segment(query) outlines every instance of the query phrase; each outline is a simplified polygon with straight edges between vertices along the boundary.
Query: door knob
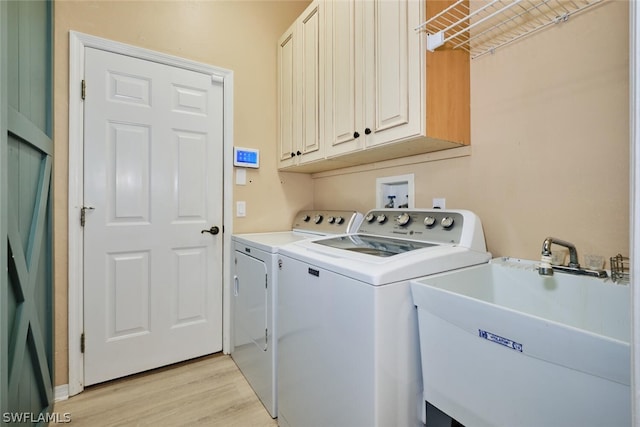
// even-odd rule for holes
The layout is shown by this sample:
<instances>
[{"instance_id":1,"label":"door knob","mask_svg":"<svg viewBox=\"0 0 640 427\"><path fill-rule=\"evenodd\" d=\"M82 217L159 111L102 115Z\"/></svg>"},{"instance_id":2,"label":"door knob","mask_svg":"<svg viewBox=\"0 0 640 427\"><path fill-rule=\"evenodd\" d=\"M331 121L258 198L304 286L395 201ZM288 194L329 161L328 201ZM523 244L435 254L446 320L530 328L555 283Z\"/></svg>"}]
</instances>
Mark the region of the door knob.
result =
<instances>
[{"instance_id":1,"label":"door knob","mask_svg":"<svg viewBox=\"0 0 640 427\"><path fill-rule=\"evenodd\" d=\"M207 232L213 235L217 235L218 234L220 230L219 227L215 226L213 226L209 229L206 229L201 231L201 234L203 234L206 232Z\"/></svg>"}]
</instances>

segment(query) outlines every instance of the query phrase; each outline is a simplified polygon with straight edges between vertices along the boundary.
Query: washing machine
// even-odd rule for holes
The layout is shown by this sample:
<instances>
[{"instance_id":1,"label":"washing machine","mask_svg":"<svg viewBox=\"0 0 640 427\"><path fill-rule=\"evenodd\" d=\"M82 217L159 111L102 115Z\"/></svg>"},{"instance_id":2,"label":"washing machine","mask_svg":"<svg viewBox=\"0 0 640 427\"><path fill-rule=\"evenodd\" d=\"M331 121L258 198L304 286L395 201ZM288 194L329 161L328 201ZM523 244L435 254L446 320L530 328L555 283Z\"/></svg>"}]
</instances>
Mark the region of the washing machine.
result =
<instances>
[{"instance_id":1,"label":"washing machine","mask_svg":"<svg viewBox=\"0 0 640 427\"><path fill-rule=\"evenodd\" d=\"M368 212L356 233L300 241L286 246L279 250L278 337L278 421L280 426L298 427L329 426L361 427L416 426L423 425L425 412L422 390L417 313L412 300L409 283L410 279L488 262L492 255L487 252L481 222L477 215L467 210L376 209Z\"/></svg>"},{"instance_id":2,"label":"washing machine","mask_svg":"<svg viewBox=\"0 0 640 427\"><path fill-rule=\"evenodd\" d=\"M276 304L278 291L277 264L277 255L279 248L294 242L321 236L334 235L353 232L357 229L363 217L362 213L340 210L307 210L296 213L290 231L231 235L234 249L232 264L231 328L232 342L231 356L265 407L274 419L277 415L277 355L277 319Z\"/></svg>"}]
</instances>

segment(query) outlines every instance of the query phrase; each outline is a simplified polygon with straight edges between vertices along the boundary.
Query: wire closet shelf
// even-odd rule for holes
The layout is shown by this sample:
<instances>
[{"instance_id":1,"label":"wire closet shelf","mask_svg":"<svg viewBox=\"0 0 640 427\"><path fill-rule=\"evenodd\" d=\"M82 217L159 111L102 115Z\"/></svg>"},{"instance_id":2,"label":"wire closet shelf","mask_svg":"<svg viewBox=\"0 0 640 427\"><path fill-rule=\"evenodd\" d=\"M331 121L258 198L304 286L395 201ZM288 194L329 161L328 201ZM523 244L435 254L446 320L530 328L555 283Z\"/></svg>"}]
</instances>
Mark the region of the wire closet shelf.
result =
<instances>
[{"instance_id":1,"label":"wire closet shelf","mask_svg":"<svg viewBox=\"0 0 640 427\"><path fill-rule=\"evenodd\" d=\"M552 25L567 21L571 16L608 0L456 0L454 3L417 27L416 31L427 32L427 50L432 51L444 45L449 48L466 50L473 59L492 53L499 48Z\"/></svg>"}]
</instances>

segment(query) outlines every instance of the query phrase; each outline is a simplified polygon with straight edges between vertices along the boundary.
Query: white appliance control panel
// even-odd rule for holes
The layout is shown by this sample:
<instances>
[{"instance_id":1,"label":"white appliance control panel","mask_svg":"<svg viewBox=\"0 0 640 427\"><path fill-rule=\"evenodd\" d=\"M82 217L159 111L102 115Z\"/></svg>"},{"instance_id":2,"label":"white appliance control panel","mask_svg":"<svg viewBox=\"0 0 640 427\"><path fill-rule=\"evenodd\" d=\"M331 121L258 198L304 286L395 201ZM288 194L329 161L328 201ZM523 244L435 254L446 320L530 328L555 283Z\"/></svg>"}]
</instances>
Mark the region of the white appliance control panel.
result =
<instances>
[{"instance_id":1,"label":"white appliance control panel","mask_svg":"<svg viewBox=\"0 0 640 427\"><path fill-rule=\"evenodd\" d=\"M461 244L466 218L473 214L464 210L417 209L413 210L399 209L376 209L368 212L359 228L358 233L432 242L454 244Z\"/></svg>"},{"instance_id":2,"label":"white appliance control panel","mask_svg":"<svg viewBox=\"0 0 640 427\"><path fill-rule=\"evenodd\" d=\"M292 226L292 230L297 231L302 231L321 234L331 234L352 233L357 230L363 218L361 213L354 211L332 210L319 210L306 210L298 212L294 218Z\"/></svg>"}]
</instances>

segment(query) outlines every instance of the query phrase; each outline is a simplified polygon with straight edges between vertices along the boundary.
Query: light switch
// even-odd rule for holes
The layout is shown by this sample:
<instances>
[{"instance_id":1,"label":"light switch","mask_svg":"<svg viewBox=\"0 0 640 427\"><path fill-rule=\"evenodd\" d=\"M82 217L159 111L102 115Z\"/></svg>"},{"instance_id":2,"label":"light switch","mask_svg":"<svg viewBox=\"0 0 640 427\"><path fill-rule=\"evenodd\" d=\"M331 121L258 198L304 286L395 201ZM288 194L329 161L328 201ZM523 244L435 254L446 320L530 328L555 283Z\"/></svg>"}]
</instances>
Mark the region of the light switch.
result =
<instances>
[{"instance_id":1,"label":"light switch","mask_svg":"<svg viewBox=\"0 0 640 427\"><path fill-rule=\"evenodd\" d=\"M237 201L236 206L236 216L239 217L245 217L246 215L246 202L244 201Z\"/></svg>"},{"instance_id":2,"label":"light switch","mask_svg":"<svg viewBox=\"0 0 640 427\"><path fill-rule=\"evenodd\" d=\"M246 185L246 169L242 168L236 168L236 185Z\"/></svg>"}]
</instances>

